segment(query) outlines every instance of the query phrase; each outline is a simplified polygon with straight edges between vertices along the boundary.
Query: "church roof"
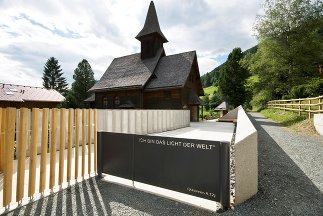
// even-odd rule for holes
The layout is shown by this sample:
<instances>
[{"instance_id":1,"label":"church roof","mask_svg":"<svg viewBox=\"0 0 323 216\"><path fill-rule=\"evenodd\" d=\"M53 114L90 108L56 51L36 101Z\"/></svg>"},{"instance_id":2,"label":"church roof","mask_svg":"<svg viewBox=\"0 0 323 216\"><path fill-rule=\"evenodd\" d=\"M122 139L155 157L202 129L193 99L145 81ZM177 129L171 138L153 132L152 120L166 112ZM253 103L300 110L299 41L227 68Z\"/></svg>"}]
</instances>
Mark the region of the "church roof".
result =
<instances>
[{"instance_id":1,"label":"church roof","mask_svg":"<svg viewBox=\"0 0 323 216\"><path fill-rule=\"evenodd\" d=\"M114 59L102 77L89 91L111 90L125 88L156 89L160 88L183 87L190 73L194 59L196 56L196 51L187 52L174 55L166 56L163 55L163 50L160 50L159 53L156 57L143 60L140 57L140 53L134 54Z\"/></svg>"},{"instance_id":2,"label":"church roof","mask_svg":"<svg viewBox=\"0 0 323 216\"><path fill-rule=\"evenodd\" d=\"M162 39L164 43L168 41L162 32L160 28L156 11L153 1L151 1L149 7L145 22L143 29L140 31L136 37L136 39L140 40L140 38L146 35L152 34L154 33L158 33Z\"/></svg>"},{"instance_id":3,"label":"church roof","mask_svg":"<svg viewBox=\"0 0 323 216\"><path fill-rule=\"evenodd\" d=\"M143 60L141 58L140 53L130 55L117 58L114 59L106 71L101 78L89 91L97 91L109 89L132 88L142 88L147 82L152 75L158 62L160 57L164 54L164 50L162 48L155 57Z\"/></svg>"},{"instance_id":4,"label":"church roof","mask_svg":"<svg viewBox=\"0 0 323 216\"><path fill-rule=\"evenodd\" d=\"M172 55L166 56L161 58L157 68L156 69L155 74L156 78L151 79L149 83L147 83L146 89L152 89L170 87L184 86L185 83L190 73L192 67L193 61L196 55L195 51L188 52Z\"/></svg>"}]
</instances>

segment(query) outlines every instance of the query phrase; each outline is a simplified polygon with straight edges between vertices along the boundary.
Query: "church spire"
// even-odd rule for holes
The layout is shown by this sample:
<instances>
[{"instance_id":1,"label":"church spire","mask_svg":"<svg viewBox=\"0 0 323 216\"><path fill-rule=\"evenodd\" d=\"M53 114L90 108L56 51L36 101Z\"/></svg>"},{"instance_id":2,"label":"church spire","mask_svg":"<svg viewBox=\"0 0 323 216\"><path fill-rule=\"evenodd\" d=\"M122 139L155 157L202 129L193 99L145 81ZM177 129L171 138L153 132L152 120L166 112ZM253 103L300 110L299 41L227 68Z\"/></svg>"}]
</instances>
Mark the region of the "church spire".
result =
<instances>
[{"instance_id":1,"label":"church spire","mask_svg":"<svg viewBox=\"0 0 323 216\"><path fill-rule=\"evenodd\" d=\"M149 7L145 22L143 29L140 31L136 37L136 39L140 40L143 37L150 34L157 33L161 38L163 42L163 43L168 42L168 41L162 32L160 28L156 11L153 0L152 2L151 0Z\"/></svg>"},{"instance_id":2,"label":"church spire","mask_svg":"<svg viewBox=\"0 0 323 216\"><path fill-rule=\"evenodd\" d=\"M149 7L144 26L142 30L140 31L136 37L141 43L141 59L145 59L155 57L157 53L160 49L163 49L163 43L169 42L168 41L162 32L160 28L159 24L155 7L153 1L151 1Z\"/></svg>"}]
</instances>

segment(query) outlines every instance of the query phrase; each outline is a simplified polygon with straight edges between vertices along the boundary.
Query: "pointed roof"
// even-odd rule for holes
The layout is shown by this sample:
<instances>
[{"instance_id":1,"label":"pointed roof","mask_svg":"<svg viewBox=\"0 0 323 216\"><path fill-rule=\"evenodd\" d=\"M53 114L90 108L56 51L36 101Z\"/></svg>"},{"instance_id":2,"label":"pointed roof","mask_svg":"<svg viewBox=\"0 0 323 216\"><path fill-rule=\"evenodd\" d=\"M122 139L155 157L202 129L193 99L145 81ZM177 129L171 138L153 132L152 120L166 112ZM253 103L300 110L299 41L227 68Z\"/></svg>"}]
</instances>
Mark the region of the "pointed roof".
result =
<instances>
[{"instance_id":1,"label":"pointed roof","mask_svg":"<svg viewBox=\"0 0 323 216\"><path fill-rule=\"evenodd\" d=\"M162 32L160 28L156 11L153 0L152 2L151 0L149 7L145 22L143 29L141 30L135 38L139 40L140 40L141 37L154 33L155 33L159 34L162 39L163 43L168 42L168 41Z\"/></svg>"},{"instance_id":2,"label":"pointed roof","mask_svg":"<svg viewBox=\"0 0 323 216\"><path fill-rule=\"evenodd\" d=\"M225 101L224 101L213 110L228 110L229 108L229 104Z\"/></svg>"}]
</instances>

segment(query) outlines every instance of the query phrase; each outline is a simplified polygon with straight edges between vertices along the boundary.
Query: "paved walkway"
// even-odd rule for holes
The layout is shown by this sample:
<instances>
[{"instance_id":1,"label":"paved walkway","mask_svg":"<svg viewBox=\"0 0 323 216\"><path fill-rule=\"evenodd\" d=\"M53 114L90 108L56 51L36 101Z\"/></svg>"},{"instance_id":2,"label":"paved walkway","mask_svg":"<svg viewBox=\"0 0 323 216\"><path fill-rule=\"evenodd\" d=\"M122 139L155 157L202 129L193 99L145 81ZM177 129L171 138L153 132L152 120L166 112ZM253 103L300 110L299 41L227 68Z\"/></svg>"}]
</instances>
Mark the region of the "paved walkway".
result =
<instances>
[{"instance_id":1,"label":"paved walkway","mask_svg":"<svg viewBox=\"0 0 323 216\"><path fill-rule=\"evenodd\" d=\"M259 191L257 195L233 209L220 214L207 211L157 196L125 187L117 185L93 178L83 182L45 198L15 210L9 215L95 215L208 215L323 215L323 179L323 137L319 136L309 136L296 133L289 130L265 118L258 113L250 113L250 117L258 131L259 143Z\"/></svg>"}]
</instances>

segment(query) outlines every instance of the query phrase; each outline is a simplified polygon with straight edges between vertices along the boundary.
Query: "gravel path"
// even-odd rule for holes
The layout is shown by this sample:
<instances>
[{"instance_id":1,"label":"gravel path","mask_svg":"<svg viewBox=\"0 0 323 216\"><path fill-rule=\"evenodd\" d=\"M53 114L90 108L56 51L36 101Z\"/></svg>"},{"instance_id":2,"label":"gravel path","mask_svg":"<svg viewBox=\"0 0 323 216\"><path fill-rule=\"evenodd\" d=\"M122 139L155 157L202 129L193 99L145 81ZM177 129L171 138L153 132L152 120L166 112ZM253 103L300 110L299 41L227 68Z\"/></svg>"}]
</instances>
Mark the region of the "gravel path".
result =
<instances>
[{"instance_id":1,"label":"gravel path","mask_svg":"<svg viewBox=\"0 0 323 216\"><path fill-rule=\"evenodd\" d=\"M92 178L76 185L45 198L17 209L7 215L129 215L323 215L323 136L309 136L296 133L289 130L265 118L258 113L250 113L250 117L258 131L259 143L259 191L257 195L235 208L222 213L214 213L187 205L147 193Z\"/></svg>"}]
</instances>

